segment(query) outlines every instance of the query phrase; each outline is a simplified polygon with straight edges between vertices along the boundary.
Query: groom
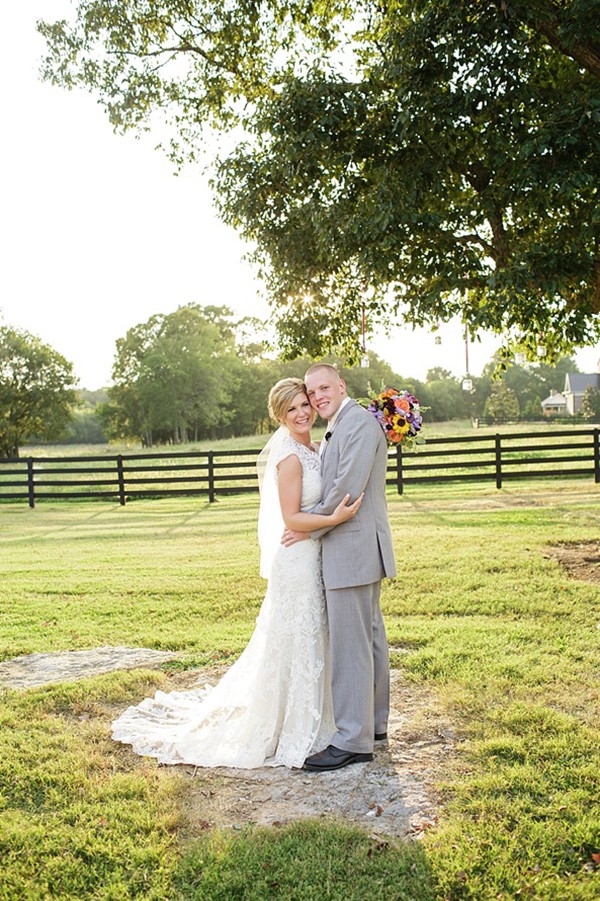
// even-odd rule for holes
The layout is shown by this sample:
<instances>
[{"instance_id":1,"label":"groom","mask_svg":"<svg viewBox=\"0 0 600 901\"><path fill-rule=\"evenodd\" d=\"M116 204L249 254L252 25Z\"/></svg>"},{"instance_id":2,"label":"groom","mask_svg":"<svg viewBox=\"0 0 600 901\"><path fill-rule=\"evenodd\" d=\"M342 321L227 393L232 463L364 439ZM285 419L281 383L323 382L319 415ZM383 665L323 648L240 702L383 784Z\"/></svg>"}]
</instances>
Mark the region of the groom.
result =
<instances>
[{"instance_id":1,"label":"groom","mask_svg":"<svg viewBox=\"0 0 600 901\"><path fill-rule=\"evenodd\" d=\"M303 768L314 771L326 771L373 759L373 742L386 738L389 709L389 666L387 640L379 602L381 578L396 575L385 490L387 466L387 444L382 430L375 418L348 396L345 384L334 367L327 364L315 364L306 371L305 382L311 405L327 423L325 438L321 443L322 501L309 512L330 514L347 493L353 501L364 492L362 504L354 518L338 526L310 533L312 538L322 538L323 571L329 623L333 698L336 731L328 748L307 758ZM288 546L307 534L286 530L283 543Z\"/></svg>"}]
</instances>

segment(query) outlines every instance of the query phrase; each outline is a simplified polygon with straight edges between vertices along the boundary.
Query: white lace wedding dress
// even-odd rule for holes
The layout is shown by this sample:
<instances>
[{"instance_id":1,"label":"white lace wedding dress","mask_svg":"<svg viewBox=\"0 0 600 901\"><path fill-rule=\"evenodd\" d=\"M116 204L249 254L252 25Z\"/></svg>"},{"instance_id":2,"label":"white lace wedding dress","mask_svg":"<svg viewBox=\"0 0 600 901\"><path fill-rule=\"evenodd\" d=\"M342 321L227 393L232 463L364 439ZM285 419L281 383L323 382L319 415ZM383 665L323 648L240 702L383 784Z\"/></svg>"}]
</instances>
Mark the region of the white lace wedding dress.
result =
<instances>
[{"instance_id":1,"label":"white lace wedding dress","mask_svg":"<svg viewBox=\"0 0 600 901\"><path fill-rule=\"evenodd\" d=\"M335 730L331 697L324 593L321 574L320 542L308 538L288 548L277 546L265 597L256 621L256 628L246 649L215 687L168 693L161 692L124 711L113 724L113 738L131 746L137 754L155 757L160 763L249 768L273 766L301 767L306 757L326 747ZM278 457L279 461L291 453L297 454L302 466L302 510L315 506L320 497L320 468L318 454L286 435Z\"/></svg>"}]
</instances>

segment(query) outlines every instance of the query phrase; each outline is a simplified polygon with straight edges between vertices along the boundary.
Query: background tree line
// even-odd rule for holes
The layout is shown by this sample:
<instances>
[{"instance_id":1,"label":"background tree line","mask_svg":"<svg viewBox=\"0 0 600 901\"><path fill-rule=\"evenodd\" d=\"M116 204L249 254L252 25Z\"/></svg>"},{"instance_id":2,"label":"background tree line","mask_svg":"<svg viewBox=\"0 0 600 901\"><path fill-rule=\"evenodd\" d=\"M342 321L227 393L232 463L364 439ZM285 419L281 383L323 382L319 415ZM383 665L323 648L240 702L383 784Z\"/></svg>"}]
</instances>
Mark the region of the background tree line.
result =
<instances>
[{"instance_id":1,"label":"background tree line","mask_svg":"<svg viewBox=\"0 0 600 901\"><path fill-rule=\"evenodd\" d=\"M269 356L259 336L263 324L246 319L236 320L229 308L188 304L169 314L157 314L131 329L117 342L111 386L97 391L78 391L71 363L31 334L7 327L0 328L0 456L16 456L22 444L39 442L100 443L110 440L136 441L146 447L264 433L272 427L267 414L267 395L274 382L288 375L302 377L313 359L306 356L289 361ZM441 367L432 367L423 381L397 371L373 353L369 353L369 367L349 366L344 356L334 355L325 358L338 367L352 396L360 400L385 384L412 391L427 408L427 422L473 419L488 415L499 420L542 419L541 401L553 389L562 390L566 373L579 371L572 357L563 357L554 364L509 365L503 372L499 354L487 364L480 378L473 378L473 391L464 391L460 380ZM583 410L589 419L600 419L600 392L591 390Z\"/></svg>"}]
</instances>

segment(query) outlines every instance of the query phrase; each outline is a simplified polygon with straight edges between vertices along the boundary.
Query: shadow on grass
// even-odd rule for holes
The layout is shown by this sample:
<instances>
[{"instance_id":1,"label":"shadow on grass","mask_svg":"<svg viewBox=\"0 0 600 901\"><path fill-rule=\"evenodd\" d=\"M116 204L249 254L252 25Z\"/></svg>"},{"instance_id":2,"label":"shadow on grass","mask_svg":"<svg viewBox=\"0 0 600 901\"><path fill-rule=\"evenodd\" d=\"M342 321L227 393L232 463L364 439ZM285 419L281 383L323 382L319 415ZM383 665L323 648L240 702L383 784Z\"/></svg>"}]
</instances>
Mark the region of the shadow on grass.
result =
<instances>
[{"instance_id":1,"label":"shadow on grass","mask_svg":"<svg viewBox=\"0 0 600 901\"><path fill-rule=\"evenodd\" d=\"M306 820L278 828L248 827L237 832L211 831L188 846L177 873L175 882L179 898L220 900L277 898L328 901L335 899L414 901L429 901L436 897L433 877L423 849L418 843L400 843L341 824L318 820Z\"/></svg>"}]
</instances>

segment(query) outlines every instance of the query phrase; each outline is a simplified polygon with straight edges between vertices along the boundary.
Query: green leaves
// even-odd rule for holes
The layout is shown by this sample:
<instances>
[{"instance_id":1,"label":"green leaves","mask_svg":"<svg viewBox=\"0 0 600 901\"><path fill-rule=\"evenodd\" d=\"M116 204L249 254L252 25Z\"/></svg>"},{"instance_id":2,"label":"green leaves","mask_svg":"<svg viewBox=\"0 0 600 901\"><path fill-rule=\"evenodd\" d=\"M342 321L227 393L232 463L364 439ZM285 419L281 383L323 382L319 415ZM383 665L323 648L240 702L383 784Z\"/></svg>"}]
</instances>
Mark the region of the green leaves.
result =
<instances>
[{"instance_id":1,"label":"green leaves","mask_svg":"<svg viewBox=\"0 0 600 901\"><path fill-rule=\"evenodd\" d=\"M597 188L600 181L600 57L595 0L459 4L452 0L400 0L395 4L277 0L195 2L79 0L75 23L39 26L49 45L44 76L66 86L83 85L98 94L117 129L146 127L158 111L172 127L171 158L179 165L195 158L206 129L234 130L235 150L216 161L213 183L220 214L256 246L256 259L265 275L285 353L359 352L361 298L369 291L371 322L379 326L400 316L410 324L434 323L460 313L473 329L490 329L527 345L543 336L551 354L600 338L600 229Z\"/></svg>"},{"instance_id":2,"label":"green leaves","mask_svg":"<svg viewBox=\"0 0 600 901\"><path fill-rule=\"evenodd\" d=\"M71 364L59 353L29 333L8 327L0 327L0 456L18 456L20 447L30 438L50 439L58 438L72 419L72 409L76 401L75 385L76 381Z\"/></svg>"},{"instance_id":3,"label":"green leaves","mask_svg":"<svg viewBox=\"0 0 600 901\"><path fill-rule=\"evenodd\" d=\"M219 307L201 307L189 304L168 315L160 314L129 330L125 338L119 339L113 370L114 387L109 390L110 402L104 409L102 415L103 423L112 437L137 437L149 446L157 442L171 441L176 443L208 434L212 428L228 422L222 411L227 407L239 374L230 309Z\"/></svg>"}]
</instances>

